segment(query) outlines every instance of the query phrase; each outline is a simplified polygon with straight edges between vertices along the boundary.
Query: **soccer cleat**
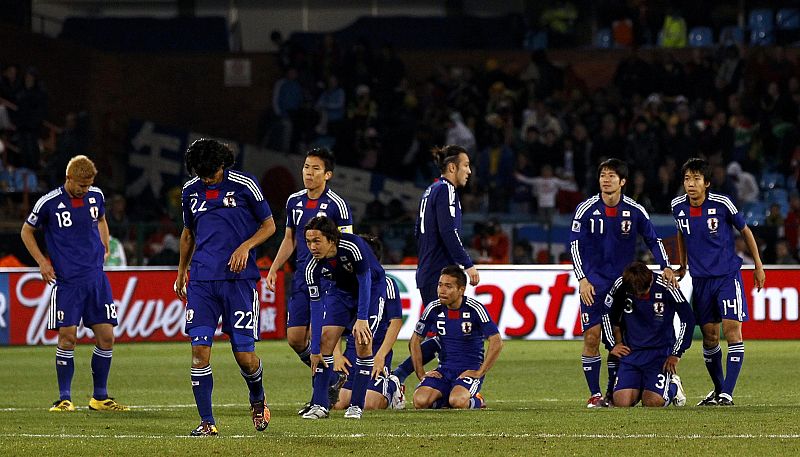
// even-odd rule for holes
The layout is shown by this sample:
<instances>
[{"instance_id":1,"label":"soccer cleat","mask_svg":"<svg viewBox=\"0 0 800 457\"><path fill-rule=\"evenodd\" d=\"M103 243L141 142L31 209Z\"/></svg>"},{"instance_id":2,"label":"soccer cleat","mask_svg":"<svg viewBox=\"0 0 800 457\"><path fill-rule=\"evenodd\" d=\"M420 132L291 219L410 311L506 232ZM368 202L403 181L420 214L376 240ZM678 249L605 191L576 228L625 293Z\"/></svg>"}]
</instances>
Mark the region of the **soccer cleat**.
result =
<instances>
[{"instance_id":1,"label":"soccer cleat","mask_svg":"<svg viewBox=\"0 0 800 457\"><path fill-rule=\"evenodd\" d=\"M115 411L119 412L128 411L131 409L129 407L116 402L114 399L109 397L109 398L102 400L96 400L95 398L91 398L89 404L89 409L95 411Z\"/></svg>"},{"instance_id":2,"label":"soccer cleat","mask_svg":"<svg viewBox=\"0 0 800 457\"><path fill-rule=\"evenodd\" d=\"M722 393L718 395L717 400L717 405L720 406L734 406L734 403L731 396L730 395L725 393Z\"/></svg>"},{"instance_id":3,"label":"soccer cleat","mask_svg":"<svg viewBox=\"0 0 800 457\"><path fill-rule=\"evenodd\" d=\"M352 405L345 411L344 418L353 419L361 419L363 412L360 406Z\"/></svg>"},{"instance_id":4,"label":"soccer cleat","mask_svg":"<svg viewBox=\"0 0 800 457\"><path fill-rule=\"evenodd\" d=\"M401 384L398 377L391 373L388 377L388 381L395 384L395 389L392 395L391 400L389 404L389 409L405 409L405 386Z\"/></svg>"},{"instance_id":5,"label":"soccer cleat","mask_svg":"<svg viewBox=\"0 0 800 457\"><path fill-rule=\"evenodd\" d=\"M677 407L681 407L685 406L687 400L681 379L678 375L672 375L671 383L676 385L677 389L675 396L671 402Z\"/></svg>"},{"instance_id":6,"label":"soccer cleat","mask_svg":"<svg viewBox=\"0 0 800 457\"><path fill-rule=\"evenodd\" d=\"M256 431L264 431L268 427L271 414L269 408L266 406L264 401L262 401L251 404L251 414L253 423Z\"/></svg>"},{"instance_id":7,"label":"soccer cleat","mask_svg":"<svg viewBox=\"0 0 800 457\"><path fill-rule=\"evenodd\" d=\"M327 409L319 405L312 405L309 410L304 414L301 417L305 419L310 419L314 420L319 419L324 419L329 417L329 413Z\"/></svg>"},{"instance_id":8,"label":"soccer cleat","mask_svg":"<svg viewBox=\"0 0 800 457\"><path fill-rule=\"evenodd\" d=\"M587 408L606 408L610 405L605 401L600 393L598 393L593 395L588 399L587 404Z\"/></svg>"},{"instance_id":9,"label":"soccer cleat","mask_svg":"<svg viewBox=\"0 0 800 457\"><path fill-rule=\"evenodd\" d=\"M70 400L66 399L67 400L61 400L54 402L52 407L48 409L51 412L73 412L76 410L74 404Z\"/></svg>"},{"instance_id":10,"label":"soccer cleat","mask_svg":"<svg viewBox=\"0 0 800 457\"><path fill-rule=\"evenodd\" d=\"M486 408L486 403L485 399L482 394L482 393L479 392L475 394L475 398L476 396L481 402L481 409Z\"/></svg>"},{"instance_id":11,"label":"soccer cleat","mask_svg":"<svg viewBox=\"0 0 800 457\"><path fill-rule=\"evenodd\" d=\"M699 402L698 402L696 406L716 406L718 403L718 395L715 390L711 390L704 399Z\"/></svg>"},{"instance_id":12,"label":"soccer cleat","mask_svg":"<svg viewBox=\"0 0 800 457\"><path fill-rule=\"evenodd\" d=\"M312 407L312 403L311 402L307 402L302 408L298 410L297 415L302 416L308 412Z\"/></svg>"},{"instance_id":13,"label":"soccer cleat","mask_svg":"<svg viewBox=\"0 0 800 457\"><path fill-rule=\"evenodd\" d=\"M334 384L329 387L328 393L330 405L335 405L338 403L340 390L347 380L347 375L343 372L337 372L334 374L338 374L338 379Z\"/></svg>"},{"instance_id":14,"label":"soccer cleat","mask_svg":"<svg viewBox=\"0 0 800 457\"><path fill-rule=\"evenodd\" d=\"M609 408L614 406L613 397L613 391L607 391L604 397L604 400Z\"/></svg>"},{"instance_id":15,"label":"soccer cleat","mask_svg":"<svg viewBox=\"0 0 800 457\"><path fill-rule=\"evenodd\" d=\"M198 427L191 431L189 435L195 437L214 436L218 436L218 430L215 424L210 423L206 421L202 421Z\"/></svg>"}]
</instances>

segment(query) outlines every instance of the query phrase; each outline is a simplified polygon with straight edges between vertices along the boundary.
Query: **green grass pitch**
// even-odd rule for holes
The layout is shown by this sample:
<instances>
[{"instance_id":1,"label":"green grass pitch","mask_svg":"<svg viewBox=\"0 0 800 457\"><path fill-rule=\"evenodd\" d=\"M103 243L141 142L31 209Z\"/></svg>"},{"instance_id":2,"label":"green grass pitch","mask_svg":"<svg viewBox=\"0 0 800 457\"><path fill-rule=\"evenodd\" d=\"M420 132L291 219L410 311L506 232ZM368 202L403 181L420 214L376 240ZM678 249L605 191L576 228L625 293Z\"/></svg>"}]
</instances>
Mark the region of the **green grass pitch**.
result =
<instances>
[{"instance_id":1,"label":"green grass pitch","mask_svg":"<svg viewBox=\"0 0 800 457\"><path fill-rule=\"evenodd\" d=\"M254 432L249 417L246 388L226 343L217 343L212 358L215 412L221 436L217 438L190 438L185 436L199 422L189 382L190 349L187 343L148 343L116 345L109 387L112 395L133 409L128 413L88 412L87 405L91 390L90 360L91 346L80 346L76 351L76 372L73 384L73 399L80 409L74 413L49 413L47 409L57 396L53 347L0 347L0 456L61 456L68 455L119 456L300 455L304 456L345 455L592 455L800 455L800 423L797 419L800 391L796 387L799 343L795 341L747 341L745 363L732 408L699 408L693 406L710 388L697 341L678 366L689 398L686 408L588 410L585 406L587 392L580 365L580 342L509 341L482 389L489 407L481 411L368 411L361 421L344 420L340 411L327 420L306 421L294 413L310 396L309 372L283 341L261 342L256 349L265 362L265 384L273 418L266 432ZM397 342L395 361L406 355L406 342Z\"/></svg>"}]
</instances>

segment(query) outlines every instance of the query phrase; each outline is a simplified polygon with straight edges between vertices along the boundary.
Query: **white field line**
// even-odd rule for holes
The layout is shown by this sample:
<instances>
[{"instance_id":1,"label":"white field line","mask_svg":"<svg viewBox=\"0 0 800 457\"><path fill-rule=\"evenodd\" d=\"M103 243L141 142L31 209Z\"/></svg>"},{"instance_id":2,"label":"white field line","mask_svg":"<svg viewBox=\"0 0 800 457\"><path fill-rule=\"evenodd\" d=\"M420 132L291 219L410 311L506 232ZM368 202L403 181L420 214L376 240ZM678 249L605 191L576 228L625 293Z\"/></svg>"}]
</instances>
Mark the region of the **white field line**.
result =
<instances>
[{"instance_id":1,"label":"white field line","mask_svg":"<svg viewBox=\"0 0 800 457\"><path fill-rule=\"evenodd\" d=\"M336 433L326 434L315 433L311 434L283 433L273 434L268 433L256 435L222 435L221 438L235 439L250 438L314 438L347 439L382 438L415 438L419 439L440 438L508 438L512 439L527 438L551 439L555 438L564 439L603 439L607 440L638 439L704 440L755 439L800 439L800 434L740 434L718 435L689 434L685 435L666 434L576 434L540 433L459 433L403 434L377 432L373 433L339 434ZM127 434L114 435L94 434L45 434L23 433L1 433L0 438L28 438L61 439L157 439L192 438L184 435Z\"/></svg>"}]
</instances>

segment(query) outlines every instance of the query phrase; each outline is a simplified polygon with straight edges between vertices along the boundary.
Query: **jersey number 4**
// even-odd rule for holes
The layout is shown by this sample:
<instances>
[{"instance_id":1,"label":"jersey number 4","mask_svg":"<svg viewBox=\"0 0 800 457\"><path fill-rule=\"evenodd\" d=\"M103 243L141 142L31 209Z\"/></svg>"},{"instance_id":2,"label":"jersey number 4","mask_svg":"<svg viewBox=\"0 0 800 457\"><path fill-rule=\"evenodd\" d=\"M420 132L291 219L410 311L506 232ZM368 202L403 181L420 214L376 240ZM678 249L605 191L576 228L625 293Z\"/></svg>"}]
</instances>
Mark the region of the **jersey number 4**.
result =
<instances>
[{"instance_id":1,"label":"jersey number 4","mask_svg":"<svg viewBox=\"0 0 800 457\"><path fill-rule=\"evenodd\" d=\"M690 234L690 229L689 220L687 219L679 219L677 220L678 226L678 228L682 230L686 235Z\"/></svg>"}]
</instances>

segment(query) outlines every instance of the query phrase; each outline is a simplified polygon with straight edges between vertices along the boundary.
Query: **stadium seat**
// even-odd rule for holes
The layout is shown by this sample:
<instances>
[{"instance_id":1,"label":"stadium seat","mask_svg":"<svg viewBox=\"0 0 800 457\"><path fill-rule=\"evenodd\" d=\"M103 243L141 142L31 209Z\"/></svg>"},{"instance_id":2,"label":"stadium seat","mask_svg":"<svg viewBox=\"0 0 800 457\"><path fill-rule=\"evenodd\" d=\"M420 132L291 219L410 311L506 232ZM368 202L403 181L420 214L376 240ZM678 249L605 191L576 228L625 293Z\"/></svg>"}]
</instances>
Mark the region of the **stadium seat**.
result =
<instances>
[{"instance_id":1,"label":"stadium seat","mask_svg":"<svg viewBox=\"0 0 800 457\"><path fill-rule=\"evenodd\" d=\"M530 30L526 32L526 33L523 45L525 49L531 51L536 50L547 49L548 45L548 36L546 30Z\"/></svg>"},{"instance_id":2,"label":"stadium seat","mask_svg":"<svg viewBox=\"0 0 800 457\"><path fill-rule=\"evenodd\" d=\"M602 28L597 31L595 38L595 47L603 49L609 49L613 47L613 40L610 28Z\"/></svg>"},{"instance_id":3,"label":"stadium seat","mask_svg":"<svg viewBox=\"0 0 800 457\"><path fill-rule=\"evenodd\" d=\"M785 187L785 177L781 173L775 172L769 172L765 171L761 176L759 184L762 190L767 190L777 188L781 188Z\"/></svg>"},{"instance_id":4,"label":"stadium seat","mask_svg":"<svg viewBox=\"0 0 800 457\"><path fill-rule=\"evenodd\" d=\"M758 46L764 46L774 44L774 24L773 13L771 9L755 9L750 12L748 22L748 27L750 30L750 44Z\"/></svg>"},{"instance_id":5,"label":"stadium seat","mask_svg":"<svg viewBox=\"0 0 800 457\"><path fill-rule=\"evenodd\" d=\"M713 32L710 27L695 27L690 30L689 35L689 47L708 47L713 45Z\"/></svg>"},{"instance_id":6,"label":"stadium seat","mask_svg":"<svg viewBox=\"0 0 800 457\"><path fill-rule=\"evenodd\" d=\"M756 46L768 46L774 44L774 30L770 29L771 30L755 28L757 29L751 29L750 36L750 44Z\"/></svg>"},{"instance_id":7,"label":"stadium seat","mask_svg":"<svg viewBox=\"0 0 800 457\"><path fill-rule=\"evenodd\" d=\"M719 42L723 45L740 44L744 44L744 32L742 28L737 26L725 26L720 33Z\"/></svg>"},{"instance_id":8,"label":"stadium seat","mask_svg":"<svg viewBox=\"0 0 800 457\"><path fill-rule=\"evenodd\" d=\"M775 19L777 29L784 30L795 30L800 29L800 10L793 8L781 8L777 13Z\"/></svg>"},{"instance_id":9,"label":"stadium seat","mask_svg":"<svg viewBox=\"0 0 800 457\"><path fill-rule=\"evenodd\" d=\"M766 196L766 201L770 204L774 203L783 204L785 203L788 207L789 194L786 189L778 188L774 188L767 191Z\"/></svg>"},{"instance_id":10,"label":"stadium seat","mask_svg":"<svg viewBox=\"0 0 800 457\"><path fill-rule=\"evenodd\" d=\"M763 202L759 201L747 205L747 210L743 211L746 220L748 224L756 226L763 225L765 221L769 208L767 204Z\"/></svg>"}]
</instances>

